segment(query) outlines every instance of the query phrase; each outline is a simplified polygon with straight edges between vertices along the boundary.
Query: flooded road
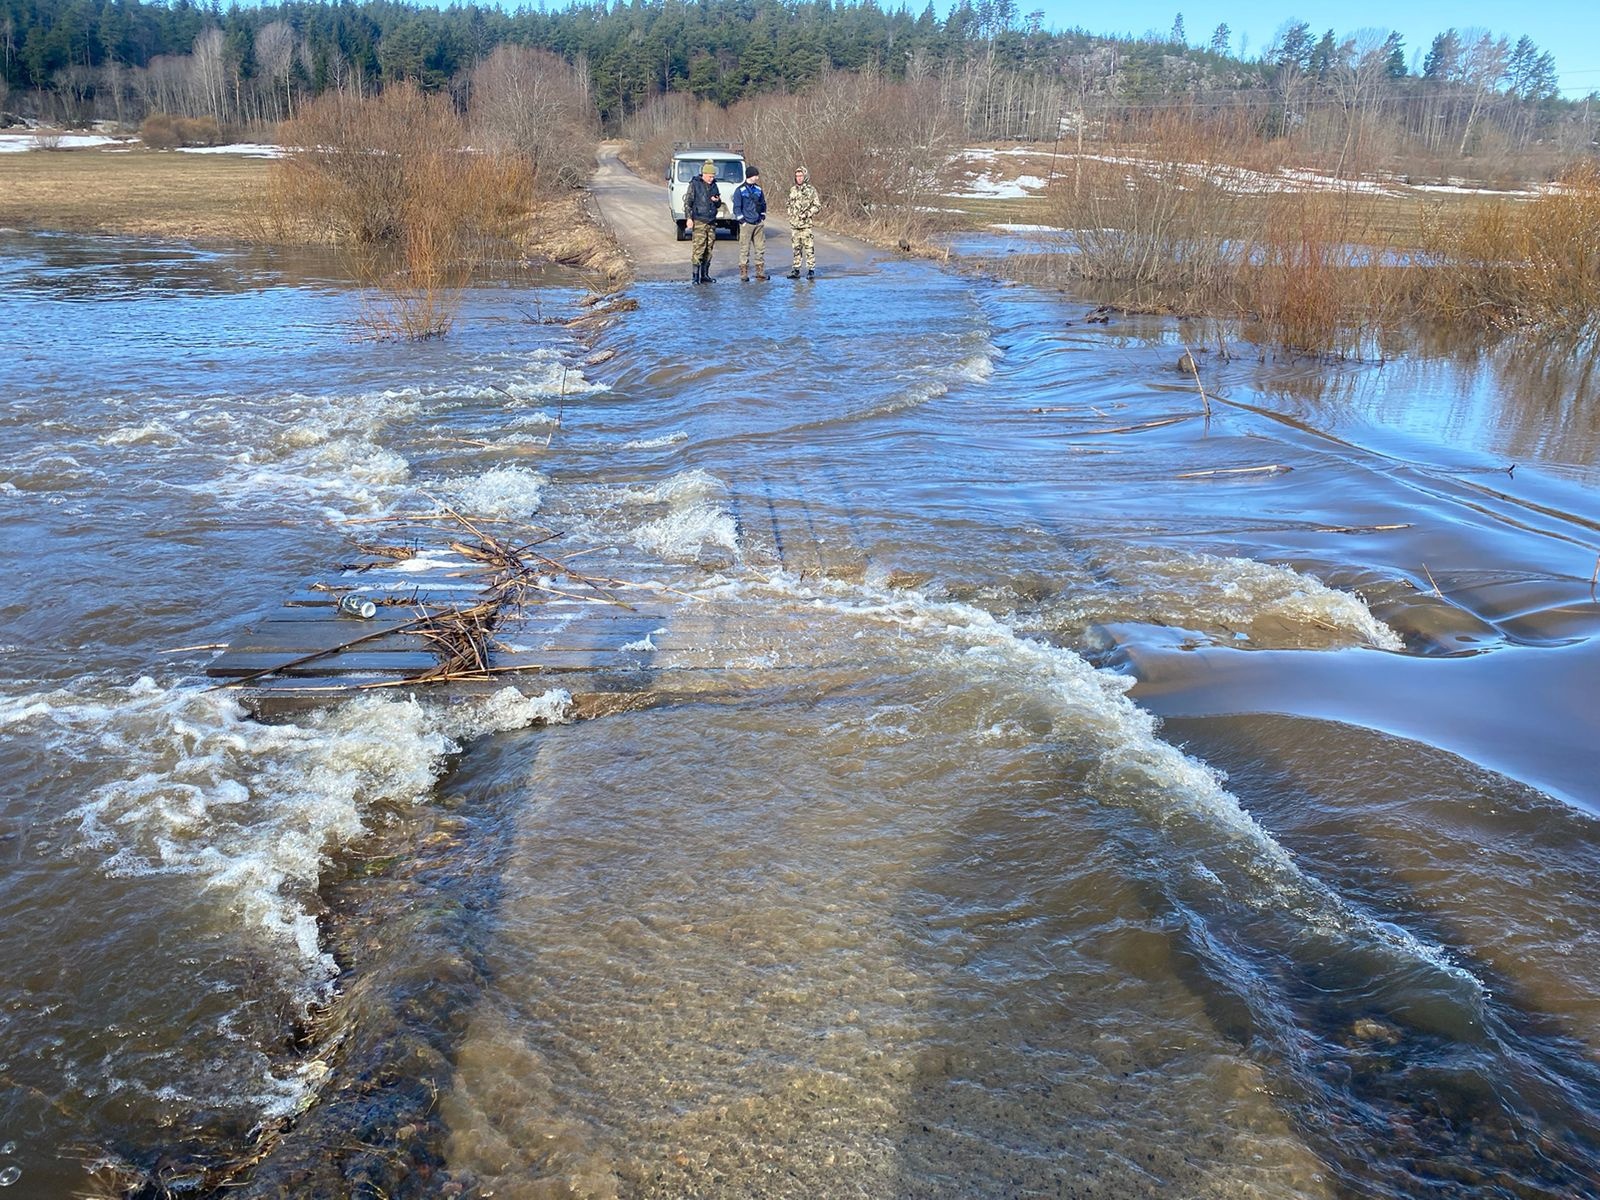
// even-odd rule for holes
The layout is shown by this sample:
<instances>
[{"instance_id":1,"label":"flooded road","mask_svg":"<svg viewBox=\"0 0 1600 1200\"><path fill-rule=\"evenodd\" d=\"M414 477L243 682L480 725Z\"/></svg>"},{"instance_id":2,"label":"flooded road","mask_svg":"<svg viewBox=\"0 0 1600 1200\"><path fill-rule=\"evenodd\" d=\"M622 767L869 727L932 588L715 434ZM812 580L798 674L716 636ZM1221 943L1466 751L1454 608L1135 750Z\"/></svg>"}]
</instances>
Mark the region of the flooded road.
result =
<instances>
[{"instance_id":1,"label":"flooded road","mask_svg":"<svg viewBox=\"0 0 1600 1200\"><path fill-rule=\"evenodd\" d=\"M414 347L353 338L360 302L329 268L224 252L1 234L4 543L0 910L9 968L0 984L0 1186L55 1200L139 1176L192 1195L225 1160L263 1156L229 1194L548 1197L819 1196L1566 1197L1600 1194L1600 824L1594 764L1600 428L1588 380L1514 354L1334 365L1197 354L1211 414L1178 363L1184 329L1169 320L1085 324L1086 304L901 262L868 263L811 285L638 283L639 309L597 329L564 329L582 293L560 282L475 288L450 338ZM555 691L459 704L367 699L291 723L260 725L200 677L214 649L350 550L352 521L443 502L488 518L562 530L562 545L653 567L656 581L692 595L703 650L737 669L738 687L575 723Z\"/></svg>"}]
</instances>

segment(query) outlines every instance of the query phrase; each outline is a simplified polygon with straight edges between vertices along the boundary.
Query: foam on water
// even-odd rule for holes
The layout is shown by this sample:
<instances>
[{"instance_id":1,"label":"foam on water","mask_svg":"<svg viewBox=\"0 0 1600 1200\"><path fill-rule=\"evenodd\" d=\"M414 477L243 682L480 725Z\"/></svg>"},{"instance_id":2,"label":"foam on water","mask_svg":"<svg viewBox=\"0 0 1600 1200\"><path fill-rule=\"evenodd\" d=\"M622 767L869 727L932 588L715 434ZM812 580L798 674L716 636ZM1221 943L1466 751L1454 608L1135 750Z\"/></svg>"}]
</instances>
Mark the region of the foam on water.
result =
<instances>
[{"instance_id":1,"label":"foam on water","mask_svg":"<svg viewBox=\"0 0 1600 1200\"><path fill-rule=\"evenodd\" d=\"M1232 642L1246 641L1255 648L1328 648L1358 644L1399 652L1404 645L1394 630L1374 616L1360 597L1334 589L1289 567L1243 558L1149 548L1121 547L1111 574L1065 592L1051 605L1050 616L1056 622L1086 625L1098 621L1141 622L1204 632Z\"/></svg>"},{"instance_id":2,"label":"foam on water","mask_svg":"<svg viewBox=\"0 0 1600 1200\"><path fill-rule=\"evenodd\" d=\"M1227 897L1260 910L1291 913L1310 934L1348 947L1378 950L1400 964L1425 969L1479 1021L1485 996L1481 982L1439 946L1354 909L1318 879L1306 875L1291 856L1240 804L1219 773L1159 738L1157 719L1126 696L1133 679L1096 668L1069 650L1018 634L1010 624L979 608L913 591L890 591L867 584L804 580L781 572L762 583L739 581L723 585L731 592L776 592L784 601L857 623L865 621L920 639L964 675L976 674L995 686L1024 689L1030 698L1046 697L1055 711L1059 736L1093 756L1103 799L1136 807L1158 827L1193 819L1217 836L1247 880L1248 891Z\"/></svg>"},{"instance_id":3,"label":"foam on water","mask_svg":"<svg viewBox=\"0 0 1600 1200\"><path fill-rule=\"evenodd\" d=\"M394 505L411 476L411 463L391 445L393 428L414 419L420 410L416 389L398 389L322 399L297 395L283 398L286 408L252 412L234 422L231 441L235 450L215 478L178 485L196 493L220 496L229 506L256 506L268 498L279 503L285 496L300 504L314 504L330 519L355 511L372 512Z\"/></svg>"},{"instance_id":4,"label":"foam on water","mask_svg":"<svg viewBox=\"0 0 1600 1200\"><path fill-rule=\"evenodd\" d=\"M625 532L627 537L643 549L672 561L694 561L707 546L722 547L737 556L739 549L736 521L727 508L728 488L722 480L704 470L697 469L675 475L655 487L627 489L621 497L626 507L665 507L665 513L631 525Z\"/></svg>"},{"instance_id":5,"label":"foam on water","mask_svg":"<svg viewBox=\"0 0 1600 1200\"><path fill-rule=\"evenodd\" d=\"M31 752L75 762L81 804L49 820L60 828L40 841L106 877L109 893L152 927L133 936L146 943L159 922L161 948L136 950L114 969L159 972L167 955L178 957L191 984L174 1006L187 1009L193 1023L178 1042L159 1036L105 1047L83 1043L81 1030L51 1042L49 1064L72 1094L115 1105L117 1096L151 1104L178 1119L197 1110L237 1113L255 1121L293 1114L312 1099L317 1079L281 1061L274 1050L280 1022L262 1018L262 1003L286 1015L327 999L336 965L319 938L320 883L333 855L364 835L374 817L424 800L452 754L470 737L566 719L571 697L561 690L529 698L510 688L471 703L439 706L375 695L309 716L298 724L266 725L249 719L231 695L145 680L92 696L64 689L0 699L0 730ZM104 929L91 921L81 925L82 943L60 947L70 959L93 962ZM43 890L33 903L70 906L74 896ZM253 983L235 996L227 990L249 969ZM54 876L48 866L32 875L36 889ZM51 1035L47 1022L37 1029L36 1046ZM160 990L159 978L146 978L145 990Z\"/></svg>"},{"instance_id":6,"label":"foam on water","mask_svg":"<svg viewBox=\"0 0 1600 1200\"><path fill-rule=\"evenodd\" d=\"M635 439L624 442L621 448L632 450L661 448L681 443L687 441L689 435L682 431L675 431L670 433L656 437Z\"/></svg>"},{"instance_id":7,"label":"foam on water","mask_svg":"<svg viewBox=\"0 0 1600 1200\"><path fill-rule=\"evenodd\" d=\"M119 428L100 436L100 443L107 446L123 446L153 444L158 445L172 445L180 440L180 436L160 419L153 419L137 425Z\"/></svg>"},{"instance_id":8,"label":"foam on water","mask_svg":"<svg viewBox=\"0 0 1600 1200\"><path fill-rule=\"evenodd\" d=\"M494 365L485 366L496 375L496 384L491 390L495 397L516 406L557 397L603 393L609 390L606 386L589 380L578 367L566 361L561 351L554 349L540 349L520 360L520 365L509 369Z\"/></svg>"},{"instance_id":9,"label":"foam on water","mask_svg":"<svg viewBox=\"0 0 1600 1200\"><path fill-rule=\"evenodd\" d=\"M528 699L510 687L477 703L442 708L386 697L363 698L309 716L300 724L267 725L251 720L228 693L162 686L147 678L104 700L86 700L63 692L7 698L0 706L0 727L35 736L59 753L101 762L116 775L92 787L85 801L70 813L82 846L101 854L103 870L122 877L189 876L241 939L286 952L309 996L333 974L334 964L320 945L316 921L318 879L330 853L360 837L376 805L416 802L427 794L447 759L467 737L564 719L571 698L562 691Z\"/></svg>"},{"instance_id":10,"label":"foam on water","mask_svg":"<svg viewBox=\"0 0 1600 1200\"><path fill-rule=\"evenodd\" d=\"M524 467L504 467L492 469L478 476L459 477L446 481L443 490L458 500L469 514L497 519L513 520L532 516L539 511L543 503L544 488L550 483L547 475Z\"/></svg>"}]
</instances>

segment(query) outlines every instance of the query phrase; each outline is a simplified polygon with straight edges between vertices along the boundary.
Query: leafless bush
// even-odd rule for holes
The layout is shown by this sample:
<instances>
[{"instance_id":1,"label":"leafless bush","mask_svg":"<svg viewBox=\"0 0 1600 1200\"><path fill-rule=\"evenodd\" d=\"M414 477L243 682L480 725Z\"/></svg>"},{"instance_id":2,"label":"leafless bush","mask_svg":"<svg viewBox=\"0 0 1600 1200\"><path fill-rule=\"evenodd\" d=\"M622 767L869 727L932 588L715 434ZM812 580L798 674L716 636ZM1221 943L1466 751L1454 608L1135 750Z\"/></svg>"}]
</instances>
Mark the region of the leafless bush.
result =
<instances>
[{"instance_id":1,"label":"leafless bush","mask_svg":"<svg viewBox=\"0 0 1600 1200\"><path fill-rule=\"evenodd\" d=\"M142 141L153 149L172 149L191 146L215 146L223 143L223 133L214 118L192 118L162 112L149 115L141 124L139 134Z\"/></svg>"},{"instance_id":2,"label":"leafless bush","mask_svg":"<svg viewBox=\"0 0 1600 1200\"><path fill-rule=\"evenodd\" d=\"M442 335L449 328L461 288L490 241L509 235L525 213L532 182L525 161L467 149L465 125L445 97L424 95L412 85L396 85L371 100L333 93L320 98L281 128L280 141L288 153L269 170L264 223L278 237L292 239L309 224L324 231L327 240L356 249L359 278L374 287L376 298L366 324L381 335L413 338Z\"/></svg>"},{"instance_id":3,"label":"leafless bush","mask_svg":"<svg viewBox=\"0 0 1600 1200\"><path fill-rule=\"evenodd\" d=\"M1414 283L1409 262L1390 258L1378 232L1370 224L1371 209L1346 192L1281 192L1269 198L1258 235L1246 245L1232 288L1256 319L1255 338L1309 352L1332 353L1358 349L1370 335L1380 334L1399 320Z\"/></svg>"},{"instance_id":4,"label":"leafless bush","mask_svg":"<svg viewBox=\"0 0 1600 1200\"><path fill-rule=\"evenodd\" d=\"M1163 293L1173 305L1186 306L1217 292L1232 282L1245 258L1239 235L1254 226L1262 205L1261 187L1251 185L1277 168L1282 159L1265 153L1259 141L1241 129L1178 117L1167 117L1143 132L1139 142L1124 142L1099 153L1074 156L1062 172L1052 200L1051 215L1072 240L1074 271L1084 279L1128 287L1136 295Z\"/></svg>"},{"instance_id":5,"label":"leafless bush","mask_svg":"<svg viewBox=\"0 0 1600 1200\"><path fill-rule=\"evenodd\" d=\"M836 215L876 225L881 233L900 238L916 236L926 226L930 200L944 190L959 135L959 123L934 82L892 83L871 72L825 76L799 97L799 120L792 128L795 161L808 165Z\"/></svg>"},{"instance_id":6,"label":"leafless bush","mask_svg":"<svg viewBox=\"0 0 1600 1200\"><path fill-rule=\"evenodd\" d=\"M625 122L622 133L627 141L625 156L644 178L661 181L675 143L694 140L718 141L743 140L727 110L708 102L698 101L689 93L675 92L653 97ZM765 142L746 142L746 157L759 165L764 162Z\"/></svg>"},{"instance_id":7,"label":"leafless bush","mask_svg":"<svg viewBox=\"0 0 1600 1200\"><path fill-rule=\"evenodd\" d=\"M1264 142L1246 122L1167 115L1140 130L1140 138L1070 158L1054 190L1051 213L1069 241L1071 273L1133 306L1184 311L1236 311L1249 318L1249 336L1294 348L1321 353L1351 351L1401 318L1416 287L1407 263L1389 253L1389 237L1376 226L1377 212L1351 184L1330 182L1319 186L1290 174L1292 148L1283 142Z\"/></svg>"},{"instance_id":8,"label":"leafless bush","mask_svg":"<svg viewBox=\"0 0 1600 1200\"><path fill-rule=\"evenodd\" d=\"M1442 316L1488 326L1529 329L1564 337L1592 335L1600 328L1600 163L1590 158L1568 169L1553 188L1532 201L1499 200L1485 203L1468 222L1435 223L1429 231L1427 251L1432 265L1426 299L1428 307Z\"/></svg>"},{"instance_id":9,"label":"leafless bush","mask_svg":"<svg viewBox=\"0 0 1600 1200\"><path fill-rule=\"evenodd\" d=\"M544 188L570 188L582 185L594 164L590 149L598 123L585 74L551 52L503 43L471 71L469 92L471 127L482 145L496 153L520 156L528 162L534 186Z\"/></svg>"}]
</instances>

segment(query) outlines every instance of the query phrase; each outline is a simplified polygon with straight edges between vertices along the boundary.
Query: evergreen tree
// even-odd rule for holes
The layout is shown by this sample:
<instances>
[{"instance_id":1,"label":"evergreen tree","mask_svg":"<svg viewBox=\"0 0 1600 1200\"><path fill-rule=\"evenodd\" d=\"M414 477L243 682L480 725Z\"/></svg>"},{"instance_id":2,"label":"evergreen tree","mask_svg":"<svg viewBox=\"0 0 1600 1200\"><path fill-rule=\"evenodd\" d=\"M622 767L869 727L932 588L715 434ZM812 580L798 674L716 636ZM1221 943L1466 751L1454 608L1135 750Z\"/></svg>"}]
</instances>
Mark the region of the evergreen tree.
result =
<instances>
[{"instance_id":1,"label":"evergreen tree","mask_svg":"<svg viewBox=\"0 0 1600 1200\"><path fill-rule=\"evenodd\" d=\"M1385 64L1385 74L1392 79L1404 78L1407 74L1407 69L1403 38L1398 32L1390 32L1384 42Z\"/></svg>"},{"instance_id":2,"label":"evergreen tree","mask_svg":"<svg viewBox=\"0 0 1600 1200\"><path fill-rule=\"evenodd\" d=\"M1454 27L1435 36L1423 63L1423 77L1430 80L1445 81L1456 78L1459 74L1462 55L1462 45Z\"/></svg>"}]
</instances>

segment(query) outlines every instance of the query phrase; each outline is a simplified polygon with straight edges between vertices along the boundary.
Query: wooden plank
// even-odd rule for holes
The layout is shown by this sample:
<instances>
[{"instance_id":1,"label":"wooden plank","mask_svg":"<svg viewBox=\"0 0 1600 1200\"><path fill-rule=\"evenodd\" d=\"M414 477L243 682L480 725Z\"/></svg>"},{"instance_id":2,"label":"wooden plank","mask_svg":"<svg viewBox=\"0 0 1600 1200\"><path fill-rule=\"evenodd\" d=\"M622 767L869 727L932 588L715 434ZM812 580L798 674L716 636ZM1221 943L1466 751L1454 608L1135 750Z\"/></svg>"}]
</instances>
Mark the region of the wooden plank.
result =
<instances>
[{"instance_id":1,"label":"wooden plank","mask_svg":"<svg viewBox=\"0 0 1600 1200\"><path fill-rule=\"evenodd\" d=\"M367 619L336 615L331 604L324 605L288 606L273 610L252 624L251 628L267 623L282 624L327 622L336 620L342 623L353 623L359 621L372 628L384 624L397 624L412 621L422 614L415 605L379 605L375 617ZM430 610L447 611L456 609L463 606L452 604L445 606L431 606Z\"/></svg>"},{"instance_id":2,"label":"wooden plank","mask_svg":"<svg viewBox=\"0 0 1600 1200\"><path fill-rule=\"evenodd\" d=\"M283 674L327 676L356 672L377 672L393 674L414 674L437 666L439 658L431 653L367 651L363 648L328 655L292 666L284 665L294 662L296 655L276 652L256 653L226 651L206 667L207 675L215 677L248 675L254 672L283 667Z\"/></svg>"},{"instance_id":3,"label":"wooden plank","mask_svg":"<svg viewBox=\"0 0 1600 1200\"><path fill-rule=\"evenodd\" d=\"M358 638L382 633L376 622L328 622L323 623L268 623L239 635L228 647L229 652L281 653L289 656L336 649ZM389 632L359 645L362 651L401 651L418 652L431 650L431 644L420 633L408 632Z\"/></svg>"},{"instance_id":4,"label":"wooden plank","mask_svg":"<svg viewBox=\"0 0 1600 1200\"><path fill-rule=\"evenodd\" d=\"M402 608L416 603L449 605L459 607L466 607L487 598L486 593L479 587L453 588L425 587L416 590L376 591L355 590L354 594L379 604L380 608ZM307 589L290 595L284 602L288 607L328 608L337 604L340 593Z\"/></svg>"}]
</instances>

